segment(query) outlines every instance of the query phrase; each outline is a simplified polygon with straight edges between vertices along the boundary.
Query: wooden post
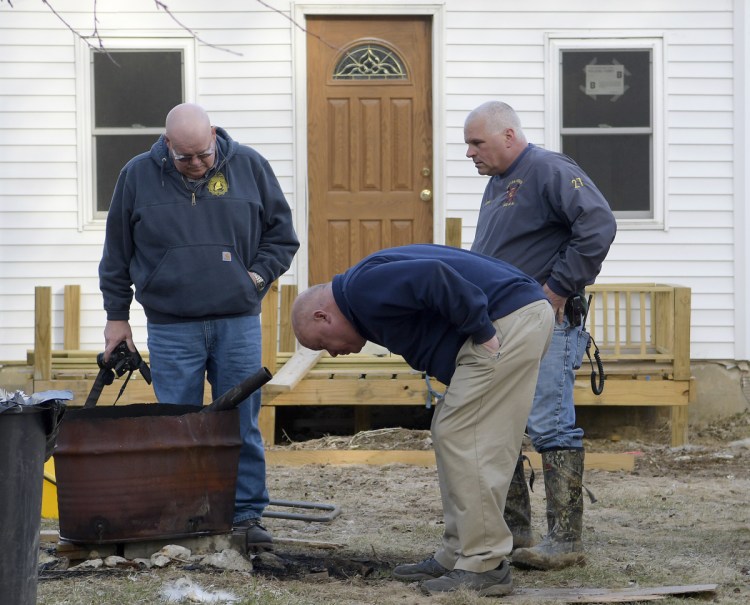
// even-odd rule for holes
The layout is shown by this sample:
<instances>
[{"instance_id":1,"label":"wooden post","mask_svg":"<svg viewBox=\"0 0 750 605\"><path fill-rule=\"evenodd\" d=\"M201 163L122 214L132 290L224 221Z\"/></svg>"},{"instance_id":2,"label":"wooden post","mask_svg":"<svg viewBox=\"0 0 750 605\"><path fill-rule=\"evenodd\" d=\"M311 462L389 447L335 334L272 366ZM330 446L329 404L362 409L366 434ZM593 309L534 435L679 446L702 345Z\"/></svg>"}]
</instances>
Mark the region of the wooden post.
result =
<instances>
[{"instance_id":1,"label":"wooden post","mask_svg":"<svg viewBox=\"0 0 750 605\"><path fill-rule=\"evenodd\" d=\"M278 336L278 317L279 287L278 282L274 282L269 288L262 302L261 317L262 339L262 365L266 367L271 373L275 373L276 369L277 348Z\"/></svg>"},{"instance_id":2,"label":"wooden post","mask_svg":"<svg viewBox=\"0 0 750 605\"><path fill-rule=\"evenodd\" d=\"M462 218L446 218L445 235L445 241L446 245L460 248L462 243Z\"/></svg>"},{"instance_id":3,"label":"wooden post","mask_svg":"<svg viewBox=\"0 0 750 605\"><path fill-rule=\"evenodd\" d=\"M355 434L359 432L368 430L372 428L371 419L371 407L367 405L356 405L354 408L354 430Z\"/></svg>"},{"instance_id":4,"label":"wooden post","mask_svg":"<svg viewBox=\"0 0 750 605\"><path fill-rule=\"evenodd\" d=\"M670 422L671 432L671 446L675 447L687 444L688 442L688 405L671 406Z\"/></svg>"},{"instance_id":5,"label":"wooden post","mask_svg":"<svg viewBox=\"0 0 750 605\"><path fill-rule=\"evenodd\" d=\"M691 311L691 289L688 287L674 287L674 352L674 380L689 380L691 375L690 364L690 333Z\"/></svg>"},{"instance_id":6,"label":"wooden post","mask_svg":"<svg viewBox=\"0 0 750 605\"><path fill-rule=\"evenodd\" d=\"M652 311L651 318L652 326L656 326L652 331L656 350L661 353L669 353L676 357L676 351L674 350L675 336L675 314L676 310L675 299L675 289L665 292L652 292Z\"/></svg>"},{"instance_id":7,"label":"wooden post","mask_svg":"<svg viewBox=\"0 0 750 605\"><path fill-rule=\"evenodd\" d=\"M259 429L262 435L263 441L266 446L275 444L275 428L276 422L275 418L276 414L276 410L275 406L262 405L259 415Z\"/></svg>"},{"instance_id":8,"label":"wooden post","mask_svg":"<svg viewBox=\"0 0 750 605\"><path fill-rule=\"evenodd\" d=\"M688 402L692 399L690 392L694 386L691 376L690 361L690 333L691 311L691 289L687 287L675 287L673 300L674 304L674 330L673 334L674 340L674 376L674 380L688 380ZM685 445L688 441L688 405L682 406L673 406L671 410L671 438L672 446Z\"/></svg>"},{"instance_id":9,"label":"wooden post","mask_svg":"<svg viewBox=\"0 0 750 605\"><path fill-rule=\"evenodd\" d=\"M34 380L51 380L51 287L47 286L37 286L35 289L35 327L34 350Z\"/></svg>"},{"instance_id":10,"label":"wooden post","mask_svg":"<svg viewBox=\"0 0 750 605\"><path fill-rule=\"evenodd\" d=\"M297 296L298 290L298 285L285 285L281 287L281 300L279 326L279 343L278 350L284 352L294 352L296 349L296 339L293 332L291 322L291 311L292 305Z\"/></svg>"},{"instance_id":11,"label":"wooden post","mask_svg":"<svg viewBox=\"0 0 750 605\"><path fill-rule=\"evenodd\" d=\"M76 350L80 349L80 300L81 290L80 285L66 285L64 289L64 344L63 348L66 350Z\"/></svg>"},{"instance_id":12,"label":"wooden post","mask_svg":"<svg viewBox=\"0 0 750 605\"><path fill-rule=\"evenodd\" d=\"M262 365L267 368L273 375L276 371L277 363L279 284L275 281L270 287L262 302L261 318L262 338ZM259 428L264 441L268 445L273 445L275 441L275 407L262 405L259 416Z\"/></svg>"}]
</instances>

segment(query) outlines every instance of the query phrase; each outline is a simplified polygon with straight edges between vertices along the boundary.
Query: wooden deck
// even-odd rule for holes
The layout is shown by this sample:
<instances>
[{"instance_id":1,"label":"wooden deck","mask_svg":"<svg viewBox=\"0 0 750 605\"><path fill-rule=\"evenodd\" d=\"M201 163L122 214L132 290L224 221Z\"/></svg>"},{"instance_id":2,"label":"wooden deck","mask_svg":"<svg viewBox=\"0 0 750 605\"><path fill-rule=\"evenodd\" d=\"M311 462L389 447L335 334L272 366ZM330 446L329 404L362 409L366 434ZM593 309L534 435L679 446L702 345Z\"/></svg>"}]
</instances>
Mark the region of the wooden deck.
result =
<instances>
[{"instance_id":1,"label":"wooden deck","mask_svg":"<svg viewBox=\"0 0 750 605\"><path fill-rule=\"evenodd\" d=\"M693 380L690 373L690 288L672 285L645 283L594 285L588 291L594 295L587 326L600 349L607 379L602 395L593 394L590 380L591 368L586 358L577 376L574 395L576 406L667 406L671 409L671 441L674 446L687 443L687 412ZM351 355L333 358L324 353L301 349L292 354L287 350L293 345L282 322L279 328L279 343L286 342L273 359L275 376L264 388L264 399L261 424L265 438L272 444L275 427L275 408L281 406L348 405L425 405L430 397L424 374L412 370L400 356ZM282 296L281 317L289 312L284 301L293 299L293 295ZM433 380L431 387L439 392L445 387Z\"/></svg>"},{"instance_id":2,"label":"wooden deck","mask_svg":"<svg viewBox=\"0 0 750 605\"><path fill-rule=\"evenodd\" d=\"M690 289L679 286L643 283L594 285L588 290L594 297L587 325L600 349L607 379L602 395L592 393L588 359L579 372L575 387L575 406L668 406L671 411L671 443L676 446L687 442L687 409L693 388L690 370ZM260 425L267 444L274 445L276 428L276 408L283 406L355 406L356 430L367 429L370 406L427 405L429 392L424 375L411 369L400 356L352 355L333 358L324 353L298 349L289 322L291 306L297 292L296 287L273 284L263 303L263 363L275 376L264 388ZM74 391L76 404L83 404L97 374L96 351L78 350L79 286L66 286L65 291L65 350L51 351L51 290L47 287L36 288L35 348L26 356L30 377L27 393L59 388ZM121 399L122 404L155 401L152 389L136 372ZM101 404L113 403L120 388L117 381L103 390ZM445 387L433 379L431 387L441 393ZM206 402L210 402L210 390L206 389ZM148 351L141 351L144 358L148 362Z\"/></svg>"}]
</instances>

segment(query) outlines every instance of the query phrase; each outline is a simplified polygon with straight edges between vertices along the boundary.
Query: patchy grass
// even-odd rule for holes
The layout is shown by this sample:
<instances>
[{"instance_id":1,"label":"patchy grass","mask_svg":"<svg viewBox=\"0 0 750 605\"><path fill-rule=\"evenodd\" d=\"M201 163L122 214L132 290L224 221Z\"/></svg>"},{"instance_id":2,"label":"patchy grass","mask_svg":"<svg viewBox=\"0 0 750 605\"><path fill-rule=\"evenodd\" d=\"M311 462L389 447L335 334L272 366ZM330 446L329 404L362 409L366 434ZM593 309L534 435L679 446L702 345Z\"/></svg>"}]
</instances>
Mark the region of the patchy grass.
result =
<instances>
[{"instance_id":1,"label":"patchy grass","mask_svg":"<svg viewBox=\"0 0 750 605\"><path fill-rule=\"evenodd\" d=\"M401 465L373 466L314 466L298 467L270 466L267 473L271 498L335 503L342 507L342 515L329 524L270 519L265 523L275 536L340 543L344 545L336 551L279 545L275 551L288 565L277 570L256 558L254 572L213 572L174 564L164 569L133 572L90 572L39 581L38 605L126 605L163 603L163 588L184 577L205 589L227 591L237 596L240 604L289 605L373 604L394 605L485 605L492 601L466 592L427 598L415 586L391 580L390 570L398 563L418 560L434 552L442 532L442 517L435 469ZM744 605L750 601L750 506L750 450L740 446L727 451L729 435L733 441L750 437L750 424L740 417L728 431L715 430L702 433L700 449L677 449L640 443L617 443L621 451L638 450L643 452L633 473L586 470L585 481L599 501L587 505L583 524L588 565L551 572L513 570L514 585L525 588L579 587L618 588L699 584L719 584L714 604ZM532 498L534 526L544 532L544 490L540 471ZM668 605L685 605L692 600L671 597L660 601ZM533 603L532 599L513 599L513 603ZM54 528L57 523L47 520L43 527Z\"/></svg>"}]
</instances>

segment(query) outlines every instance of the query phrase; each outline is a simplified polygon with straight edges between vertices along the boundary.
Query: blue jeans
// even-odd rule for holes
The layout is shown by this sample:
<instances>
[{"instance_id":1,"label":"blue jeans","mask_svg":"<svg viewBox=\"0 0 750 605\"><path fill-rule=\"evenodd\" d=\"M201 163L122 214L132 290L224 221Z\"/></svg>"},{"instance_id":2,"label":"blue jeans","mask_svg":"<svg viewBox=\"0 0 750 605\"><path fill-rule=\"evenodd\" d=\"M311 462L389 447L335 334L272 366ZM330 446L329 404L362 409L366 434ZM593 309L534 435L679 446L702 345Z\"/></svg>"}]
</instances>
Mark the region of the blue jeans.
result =
<instances>
[{"instance_id":1,"label":"blue jeans","mask_svg":"<svg viewBox=\"0 0 750 605\"><path fill-rule=\"evenodd\" d=\"M583 430L575 426L576 418L573 397L575 370L580 367L589 337L580 327L571 327L566 318L560 325L556 323L550 345L541 362L532 408L527 423L527 431L534 447L537 452L565 449L579 449L583 447Z\"/></svg>"},{"instance_id":2,"label":"blue jeans","mask_svg":"<svg viewBox=\"0 0 750 605\"><path fill-rule=\"evenodd\" d=\"M205 321L165 324L148 323L148 347L154 389L159 403L202 404L205 376L209 381L212 391L211 398L215 399L261 368L261 329L258 315L233 318ZM260 517L269 500L266 484L266 471L263 442L258 423L262 392L258 389L239 405L241 434L243 441L240 452L233 523Z\"/></svg>"}]
</instances>

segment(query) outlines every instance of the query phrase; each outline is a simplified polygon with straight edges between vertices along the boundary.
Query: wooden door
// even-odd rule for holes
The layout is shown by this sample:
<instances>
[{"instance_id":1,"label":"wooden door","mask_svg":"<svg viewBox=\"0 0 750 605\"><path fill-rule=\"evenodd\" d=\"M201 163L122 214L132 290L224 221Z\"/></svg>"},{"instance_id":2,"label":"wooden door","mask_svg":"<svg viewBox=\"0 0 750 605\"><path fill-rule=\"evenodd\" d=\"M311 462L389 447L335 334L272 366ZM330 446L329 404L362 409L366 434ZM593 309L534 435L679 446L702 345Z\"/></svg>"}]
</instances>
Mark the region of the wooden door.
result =
<instances>
[{"instance_id":1,"label":"wooden door","mask_svg":"<svg viewBox=\"0 0 750 605\"><path fill-rule=\"evenodd\" d=\"M310 16L307 21L308 99L309 285L324 282L370 253L386 247L433 241L431 78L431 19L422 17Z\"/></svg>"}]
</instances>

